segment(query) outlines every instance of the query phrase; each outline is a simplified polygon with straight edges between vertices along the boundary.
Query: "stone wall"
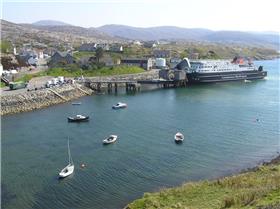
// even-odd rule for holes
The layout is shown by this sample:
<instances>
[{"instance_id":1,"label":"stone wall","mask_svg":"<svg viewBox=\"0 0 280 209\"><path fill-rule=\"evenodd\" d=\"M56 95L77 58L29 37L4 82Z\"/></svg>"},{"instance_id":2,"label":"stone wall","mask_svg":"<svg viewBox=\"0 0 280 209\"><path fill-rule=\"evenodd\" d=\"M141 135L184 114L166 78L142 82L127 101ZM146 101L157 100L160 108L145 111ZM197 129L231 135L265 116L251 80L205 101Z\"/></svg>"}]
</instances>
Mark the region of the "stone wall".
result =
<instances>
[{"instance_id":1,"label":"stone wall","mask_svg":"<svg viewBox=\"0 0 280 209\"><path fill-rule=\"evenodd\" d=\"M83 96L92 94L94 92L90 89L82 86L74 85L63 85L65 86L51 88L56 92L64 98L62 98L57 95L49 89L45 89L34 91L27 92L19 94L1 96L1 115L16 113L29 111L41 108L71 100Z\"/></svg>"},{"instance_id":2,"label":"stone wall","mask_svg":"<svg viewBox=\"0 0 280 209\"><path fill-rule=\"evenodd\" d=\"M95 82L102 81L106 82L107 81L128 81L126 80L132 81L143 80L147 80L158 79L159 77L159 71L157 70L153 70L142 73L134 74L129 74L119 75L111 76L101 77L103 76L97 77L91 77L87 78L87 80Z\"/></svg>"}]
</instances>

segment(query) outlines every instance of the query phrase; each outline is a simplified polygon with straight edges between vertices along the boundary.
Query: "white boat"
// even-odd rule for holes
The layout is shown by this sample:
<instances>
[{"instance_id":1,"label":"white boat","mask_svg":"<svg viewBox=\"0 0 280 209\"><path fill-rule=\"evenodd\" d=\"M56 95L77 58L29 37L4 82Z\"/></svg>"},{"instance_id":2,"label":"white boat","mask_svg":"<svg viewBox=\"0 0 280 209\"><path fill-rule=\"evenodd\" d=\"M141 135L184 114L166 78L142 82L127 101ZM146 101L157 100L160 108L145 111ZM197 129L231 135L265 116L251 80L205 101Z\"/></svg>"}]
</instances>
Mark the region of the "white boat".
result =
<instances>
[{"instance_id":1,"label":"white boat","mask_svg":"<svg viewBox=\"0 0 280 209\"><path fill-rule=\"evenodd\" d=\"M244 81L245 83L249 83L253 81L245 79Z\"/></svg>"},{"instance_id":2,"label":"white boat","mask_svg":"<svg viewBox=\"0 0 280 209\"><path fill-rule=\"evenodd\" d=\"M118 136L116 135L110 135L109 137L103 140L103 144L109 144L114 143L117 139Z\"/></svg>"},{"instance_id":3,"label":"white boat","mask_svg":"<svg viewBox=\"0 0 280 209\"><path fill-rule=\"evenodd\" d=\"M69 140L68 141L68 153L69 161L67 166L60 171L59 176L60 178L64 178L68 176L74 172L74 165L71 155L70 151Z\"/></svg>"},{"instance_id":4,"label":"white boat","mask_svg":"<svg viewBox=\"0 0 280 209\"><path fill-rule=\"evenodd\" d=\"M125 103L119 102L111 108L116 109L126 108L127 106L127 104Z\"/></svg>"},{"instance_id":5,"label":"white boat","mask_svg":"<svg viewBox=\"0 0 280 209\"><path fill-rule=\"evenodd\" d=\"M176 143L177 142L182 142L184 139L184 135L182 133L178 132L179 133L176 133L174 137Z\"/></svg>"}]
</instances>

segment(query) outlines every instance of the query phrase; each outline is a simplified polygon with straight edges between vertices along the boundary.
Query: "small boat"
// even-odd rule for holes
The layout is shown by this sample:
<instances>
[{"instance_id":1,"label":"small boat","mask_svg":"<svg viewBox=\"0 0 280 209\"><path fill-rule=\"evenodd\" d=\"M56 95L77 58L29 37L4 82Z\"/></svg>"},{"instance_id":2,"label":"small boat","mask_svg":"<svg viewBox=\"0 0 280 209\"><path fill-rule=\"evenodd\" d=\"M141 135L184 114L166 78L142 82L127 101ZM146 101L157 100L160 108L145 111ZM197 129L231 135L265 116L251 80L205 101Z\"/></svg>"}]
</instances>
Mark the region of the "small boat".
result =
<instances>
[{"instance_id":1,"label":"small boat","mask_svg":"<svg viewBox=\"0 0 280 209\"><path fill-rule=\"evenodd\" d=\"M60 171L59 176L60 178L64 178L68 176L74 172L74 165L71 155L70 151L69 140L68 141L68 153L69 161L67 166Z\"/></svg>"},{"instance_id":2,"label":"small boat","mask_svg":"<svg viewBox=\"0 0 280 209\"><path fill-rule=\"evenodd\" d=\"M83 103L79 102L73 102L72 105L81 105Z\"/></svg>"},{"instance_id":3,"label":"small boat","mask_svg":"<svg viewBox=\"0 0 280 209\"><path fill-rule=\"evenodd\" d=\"M176 143L178 143L183 142L184 138L184 135L181 133L179 132L175 134L174 138Z\"/></svg>"},{"instance_id":4,"label":"small boat","mask_svg":"<svg viewBox=\"0 0 280 209\"><path fill-rule=\"evenodd\" d=\"M244 81L245 83L249 83L253 81L245 79Z\"/></svg>"},{"instance_id":5,"label":"small boat","mask_svg":"<svg viewBox=\"0 0 280 209\"><path fill-rule=\"evenodd\" d=\"M114 143L117 139L118 136L116 135L110 135L109 137L103 140L103 144L109 144Z\"/></svg>"},{"instance_id":6,"label":"small boat","mask_svg":"<svg viewBox=\"0 0 280 209\"><path fill-rule=\"evenodd\" d=\"M116 109L126 108L128 106L126 105L128 104L119 102L111 108Z\"/></svg>"},{"instance_id":7,"label":"small boat","mask_svg":"<svg viewBox=\"0 0 280 209\"><path fill-rule=\"evenodd\" d=\"M89 116L77 115L73 117L68 117L68 122L81 122L88 121L89 120Z\"/></svg>"}]
</instances>

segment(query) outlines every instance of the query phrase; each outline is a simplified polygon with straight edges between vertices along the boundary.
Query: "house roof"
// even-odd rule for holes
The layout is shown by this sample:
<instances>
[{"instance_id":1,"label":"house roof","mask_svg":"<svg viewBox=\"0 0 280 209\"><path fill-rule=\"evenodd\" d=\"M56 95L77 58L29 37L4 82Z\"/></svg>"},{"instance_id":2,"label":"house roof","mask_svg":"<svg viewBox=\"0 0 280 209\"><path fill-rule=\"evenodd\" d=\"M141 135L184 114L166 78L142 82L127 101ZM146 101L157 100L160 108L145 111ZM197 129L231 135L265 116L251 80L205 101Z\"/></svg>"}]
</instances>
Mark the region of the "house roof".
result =
<instances>
[{"instance_id":1,"label":"house roof","mask_svg":"<svg viewBox=\"0 0 280 209\"><path fill-rule=\"evenodd\" d=\"M150 59L148 58L124 58L120 60L133 61L147 61Z\"/></svg>"},{"instance_id":2,"label":"house roof","mask_svg":"<svg viewBox=\"0 0 280 209\"><path fill-rule=\"evenodd\" d=\"M69 53L70 52L64 52L56 51L56 53L58 53L61 57L65 57L70 55L71 56Z\"/></svg>"}]
</instances>

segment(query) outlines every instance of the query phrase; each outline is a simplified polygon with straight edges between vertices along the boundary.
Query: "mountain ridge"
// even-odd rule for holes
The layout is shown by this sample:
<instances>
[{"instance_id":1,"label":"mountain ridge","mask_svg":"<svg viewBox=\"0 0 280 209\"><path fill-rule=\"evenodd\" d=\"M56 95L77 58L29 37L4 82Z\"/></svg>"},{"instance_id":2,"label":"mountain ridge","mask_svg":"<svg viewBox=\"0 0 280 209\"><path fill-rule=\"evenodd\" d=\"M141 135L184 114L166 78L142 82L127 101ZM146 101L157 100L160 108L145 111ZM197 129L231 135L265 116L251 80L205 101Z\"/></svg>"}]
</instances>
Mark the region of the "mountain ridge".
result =
<instances>
[{"instance_id":1,"label":"mountain ridge","mask_svg":"<svg viewBox=\"0 0 280 209\"><path fill-rule=\"evenodd\" d=\"M46 25L20 24L13 23L5 20L1 19L1 34L2 40L7 40L19 45L23 43L37 42L38 43L48 43L46 44L53 43L50 45L55 46L53 47L67 45L67 43L79 44L83 42L104 42L108 43L113 42L117 42L121 40L110 36L94 29L89 29L71 25L64 25L60 26L54 25L50 26Z\"/></svg>"}]
</instances>

